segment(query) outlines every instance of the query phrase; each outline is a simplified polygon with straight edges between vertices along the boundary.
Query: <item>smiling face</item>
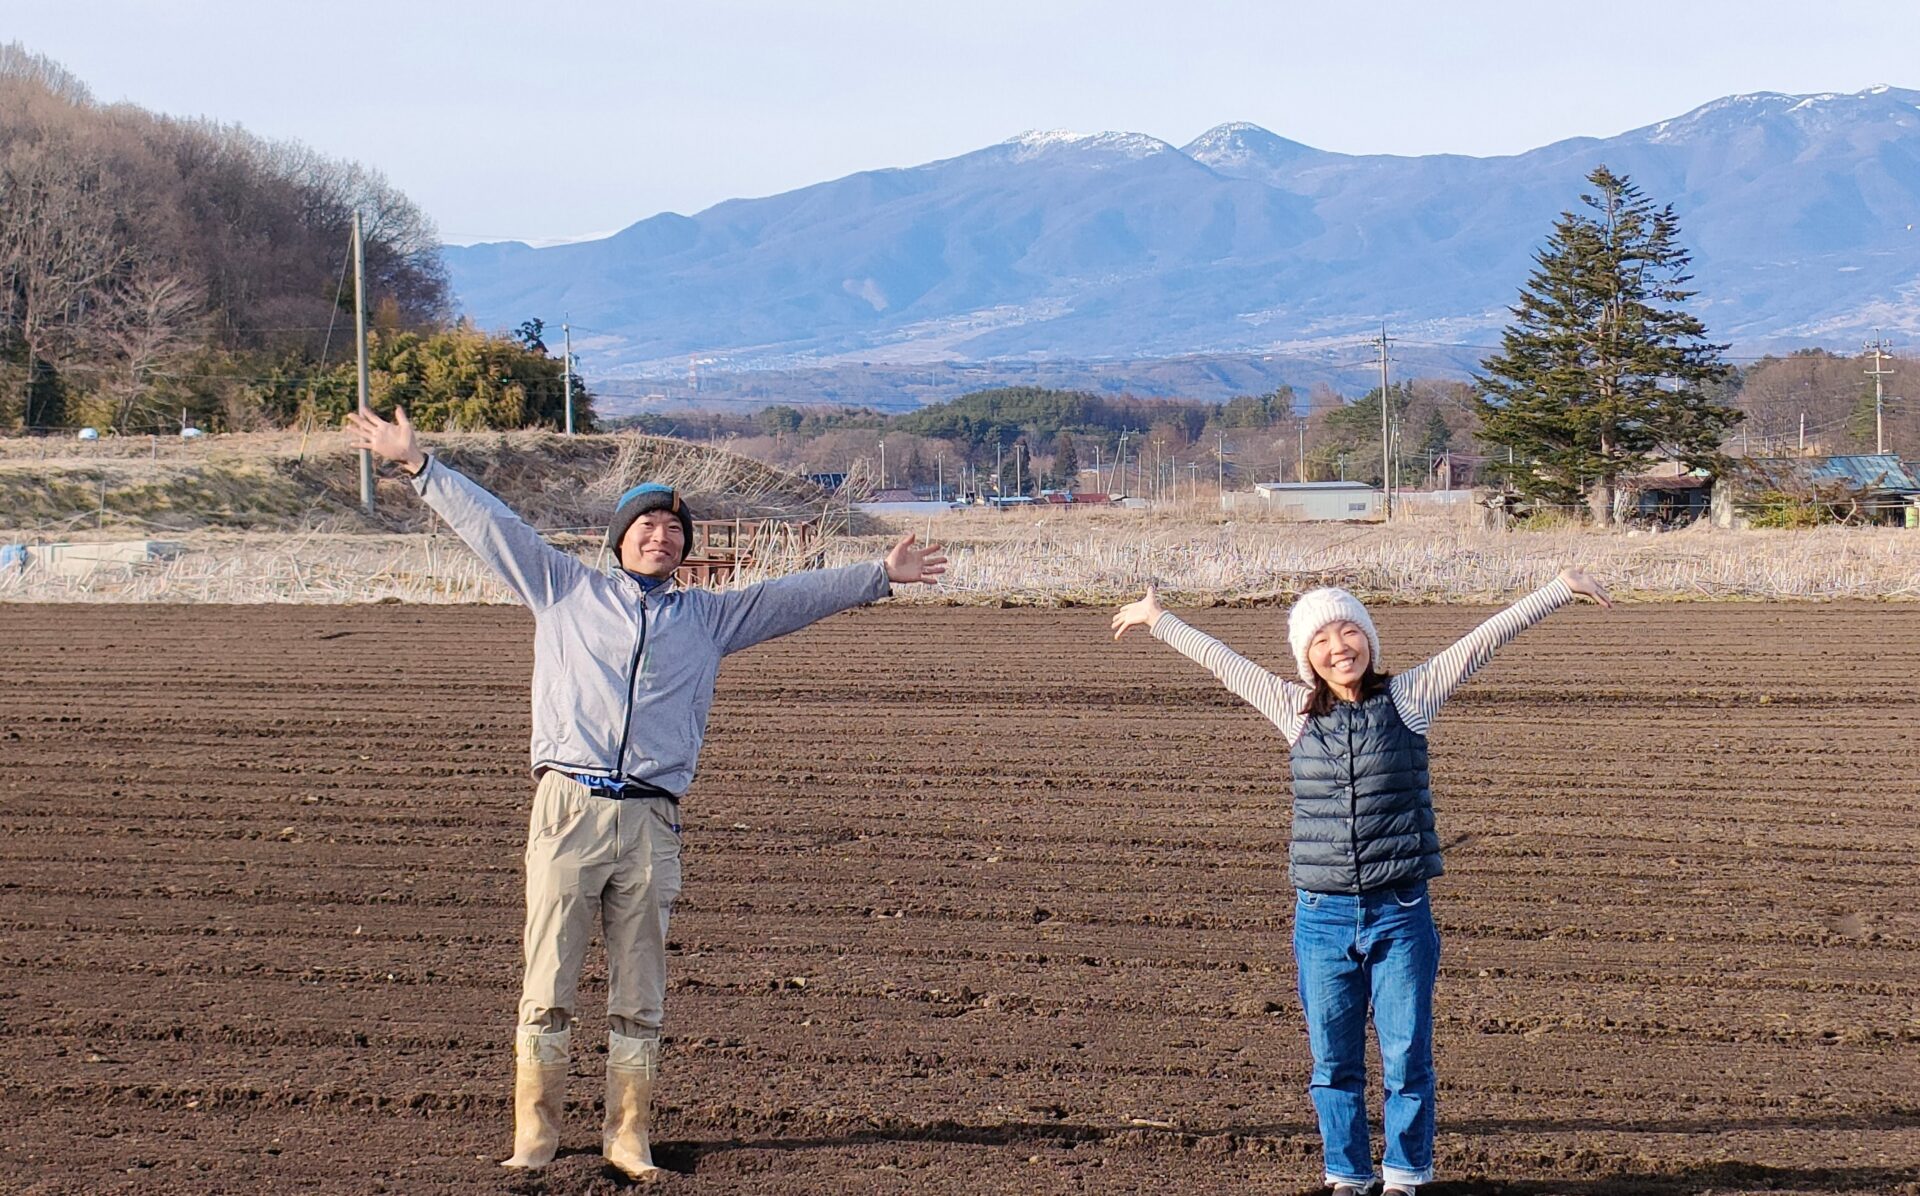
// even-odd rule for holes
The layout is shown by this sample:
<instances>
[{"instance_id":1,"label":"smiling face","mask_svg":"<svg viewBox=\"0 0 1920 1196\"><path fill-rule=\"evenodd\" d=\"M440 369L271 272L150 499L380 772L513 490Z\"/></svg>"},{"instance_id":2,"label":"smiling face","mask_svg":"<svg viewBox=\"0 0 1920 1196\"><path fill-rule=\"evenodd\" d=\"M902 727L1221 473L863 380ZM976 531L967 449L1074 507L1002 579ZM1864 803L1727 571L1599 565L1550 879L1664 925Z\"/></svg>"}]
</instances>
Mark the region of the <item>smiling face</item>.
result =
<instances>
[{"instance_id":1,"label":"smiling face","mask_svg":"<svg viewBox=\"0 0 1920 1196\"><path fill-rule=\"evenodd\" d=\"M671 576L683 557L686 549L685 534L678 517L669 510L653 510L639 515L622 537L619 548L620 561L623 568L630 572L653 578L666 578Z\"/></svg>"},{"instance_id":2,"label":"smiling face","mask_svg":"<svg viewBox=\"0 0 1920 1196\"><path fill-rule=\"evenodd\" d=\"M1368 638L1363 628L1357 623L1347 620L1335 620L1320 628L1308 645L1308 661L1317 676L1341 697L1350 699L1355 696L1372 662Z\"/></svg>"}]
</instances>

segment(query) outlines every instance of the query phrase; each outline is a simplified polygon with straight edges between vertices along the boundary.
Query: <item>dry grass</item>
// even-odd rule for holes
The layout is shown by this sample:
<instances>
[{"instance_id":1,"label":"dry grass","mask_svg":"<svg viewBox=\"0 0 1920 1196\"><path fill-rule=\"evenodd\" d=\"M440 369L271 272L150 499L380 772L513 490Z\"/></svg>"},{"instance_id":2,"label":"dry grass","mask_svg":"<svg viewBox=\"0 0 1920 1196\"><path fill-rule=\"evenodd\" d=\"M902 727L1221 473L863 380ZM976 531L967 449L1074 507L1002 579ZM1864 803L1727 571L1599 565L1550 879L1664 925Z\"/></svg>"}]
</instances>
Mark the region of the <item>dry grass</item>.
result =
<instances>
[{"instance_id":1,"label":"dry grass","mask_svg":"<svg viewBox=\"0 0 1920 1196\"><path fill-rule=\"evenodd\" d=\"M952 567L943 586L902 591L904 600L991 604L1110 604L1136 596L1148 581L1157 581L1170 599L1183 604L1285 601L1312 585L1343 584L1370 600L1423 603L1500 601L1543 583L1569 562L1584 565L1608 581L1622 598L1644 601L1743 600L1920 599L1920 534L1893 528L1729 533L1705 527L1656 536L1585 532L1497 533L1442 516L1389 526L1320 525L1220 516L1203 508L1179 514L1148 512L964 512L913 523L912 531L948 544ZM134 567L102 567L86 578L59 578L39 568L0 570L0 601L427 603L506 602L512 597L459 541L443 531L433 534L196 534L174 538L186 548L176 559ZM874 558L884 552L893 534L834 537L825 548L827 565ZM605 560L590 536L560 540L598 568ZM797 559L766 562L743 583L801 566Z\"/></svg>"},{"instance_id":2,"label":"dry grass","mask_svg":"<svg viewBox=\"0 0 1920 1196\"><path fill-rule=\"evenodd\" d=\"M948 543L953 564L944 585L902 592L907 600L973 603L1112 603L1137 595L1150 579L1182 603L1283 601L1316 584L1344 584L1369 599L1409 602L1496 601L1535 587L1568 563L1581 563L1609 581L1623 597L1641 600L1920 599L1920 532L1888 529L1729 532L1703 527L1667 534L1608 534L1577 530L1494 532L1478 527L1476 508L1419 509L1390 526L1300 524L1261 514L1224 514L1206 500L1158 511L1038 508L950 513L910 524L918 534ZM353 459L337 433L294 431L201 439L0 440L0 526L0 543L157 535L185 546L176 559L61 578L40 567L0 568L0 601L501 602L511 596L398 480L383 479L374 516L359 512ZM799 479L720 448L630 434L567 438L541 433L430 436L433 447L587 560L603 563L592 533L621 489L645 477L679 486L702 516L845 513ZM905 524L865 517L825 547L827 564L877 556ZM804 566L797 554L767 562L748 580Z\"/></svg>"},{"instance_id":3,"label":"dry grass","mask_svg":"<svg viewBox=\"0 0 1920 1196\"><path fill-rule=\"evenodd\" d=\"M1824 529L1796 532L1732 532L1701 526L1674 533L1502 532L1481 529L1470 511L1433 513L1387 526L1298 523L1269 518L1224 517L1203 505L1177 515L1149 512L966 512L917 522L912 530L950 545L949 600L1032 603L1105 603L1136 595L1152 580L1173 598L1186 603L1284 601L1316 585L1342 585L1371 600L1423 603L1497 601L1543 584L1568 564L1580 564L1606 579L1622 597L1638 600L1730 600L1920 599L1920 533L1897 529Z\"/></svg>"}]
</instances>

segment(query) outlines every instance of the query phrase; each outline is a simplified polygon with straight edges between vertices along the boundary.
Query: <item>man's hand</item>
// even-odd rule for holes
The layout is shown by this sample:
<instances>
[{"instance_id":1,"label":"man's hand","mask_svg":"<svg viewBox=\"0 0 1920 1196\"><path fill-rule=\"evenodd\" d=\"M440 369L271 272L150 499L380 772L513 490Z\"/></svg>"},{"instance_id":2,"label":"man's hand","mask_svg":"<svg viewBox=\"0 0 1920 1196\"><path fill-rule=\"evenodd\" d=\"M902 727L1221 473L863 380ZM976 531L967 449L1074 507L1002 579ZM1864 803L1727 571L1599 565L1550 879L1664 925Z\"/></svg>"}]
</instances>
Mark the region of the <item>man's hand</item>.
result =
<instances>
[{"instance_id":1,"label":"man's hand","mask_svg":"<svg viewBox=\"0 0 1920 1196\"><path fill-rule=\"evenodd\" d=\"M1592 600L1604 608L1610 609L1613 605L1610 595L1604 586L1581 569L1570 567L1563 570L1559 575L1559 580L1565 582L1577 597L1584 597Z\"/></svg>"},{"instance_id":2,"label":"man's hand","mask_svg":"<svg viewBox=\"0 0 1920 1196\"><path fill-rule=\"evenodd\" d=\"M394 420L390 422L370 411L363 413L357 410L349 413L346 420L349 442L352 448L369 450L380 459L397 462L411 474L417 474L426 464L426 456L418 444L413 425L403 408L396 407Z\"/></svg>"},{"instance_id":3,"label":"man's hand","mask_svg":"<svg viewBox=\"0 0 1920 1196\"><path fill-rule=\"evenodd\" d=\"M901 538L887 555L884 562L889 582L895 584L923 582L931 584L946 571L946 559L942 546L935 544L922 547L917 545L915 534L909 533Z\"/></svg>"},{"instance_id":4,"label":"man's hand","mask_svg":"<svg viewBox=\"0 0 1920 1196\"><path fill-rule=\"evenodd\" d=\"M1121 608L1112 618L1111 623L1115 640L1119 639L1129 630L1136 626L1145 628L1150 632L1154 622L1166 611L1157 598L1156 587L1150 584L1142 598Z\"/></svg>"}]
</instances>

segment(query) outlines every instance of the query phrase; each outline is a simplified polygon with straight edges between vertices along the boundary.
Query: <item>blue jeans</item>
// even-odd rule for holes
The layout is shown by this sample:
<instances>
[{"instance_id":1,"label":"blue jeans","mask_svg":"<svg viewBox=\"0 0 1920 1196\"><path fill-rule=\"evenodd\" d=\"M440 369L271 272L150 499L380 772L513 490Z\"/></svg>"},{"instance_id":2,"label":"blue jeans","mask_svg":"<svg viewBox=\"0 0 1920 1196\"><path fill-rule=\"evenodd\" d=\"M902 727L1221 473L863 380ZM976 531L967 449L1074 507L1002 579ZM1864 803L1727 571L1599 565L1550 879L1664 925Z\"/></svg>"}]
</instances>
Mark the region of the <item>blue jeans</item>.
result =
<instances>
[{"instance_id":1,"label":"blue jeans","mask_svg":"<svg viewBox=\"0 0 1920 1196\"><path fill-rule=\"evenodd\" d=\"M1294 935L1298 985L1314 1059L1310 1088L1323 1138L1326 1180L1366 1185L1372 1181L1372 1160L1366 1104L1365 1041L1369 1004L1383 1062L1385 1146L1383 1176L1388 1184L1415 1185L1431 1180L1435 1123L1435 1078L1432 1057L1432 1001L1440 950L1424 880L1397 888L1356 895L1298 891Z\"/></svg>"}]
</instances>

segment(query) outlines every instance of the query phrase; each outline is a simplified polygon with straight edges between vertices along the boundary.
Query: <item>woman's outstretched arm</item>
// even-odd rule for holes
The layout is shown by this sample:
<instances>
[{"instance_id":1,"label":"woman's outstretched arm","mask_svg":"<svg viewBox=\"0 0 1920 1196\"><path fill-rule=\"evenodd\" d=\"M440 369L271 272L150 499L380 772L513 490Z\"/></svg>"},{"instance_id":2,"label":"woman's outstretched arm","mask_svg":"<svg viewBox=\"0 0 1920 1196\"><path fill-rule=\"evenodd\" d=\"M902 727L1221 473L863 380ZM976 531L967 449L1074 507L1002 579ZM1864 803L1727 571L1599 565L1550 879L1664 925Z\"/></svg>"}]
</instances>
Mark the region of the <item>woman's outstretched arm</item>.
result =
<instances>
[{"instance_id":1,"label":"woman's outstretched arm","mask_svg":"<svg viewBox=\"0 0 1920 1196\"><path fill-rule=\"evenodd\" d=\"M1552 582L1489 619L1453 645L1426 662L1393 677L1390 687L1403 721L1414 732L1427 735L1441 706L1503 646L1565 604L1583 596L1609 609L1613 604L1604 586L1583 571L1569 567Z\"/></svg>"},{"instance_id":2,"label":"woman's outstretched arm","mask_svg":"<svg viewBox=\"0 0 1920 1196\"><path fill-rule=\"evenodd\" d=\"M1235 652L1216 639L1188 625L1163 609L1152 586L1143 598L1120 609L1111 620L1116 640L1133 627L1145 627L1150 633L1213 673L1229 690L1252 705L1280 729L1290 745L1296 741L1304 726L1306 701L1309 691L1305 686L1280 677Z\"/></svg>"}]
</instances>

